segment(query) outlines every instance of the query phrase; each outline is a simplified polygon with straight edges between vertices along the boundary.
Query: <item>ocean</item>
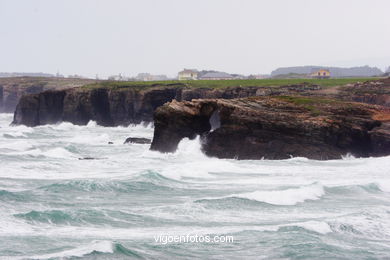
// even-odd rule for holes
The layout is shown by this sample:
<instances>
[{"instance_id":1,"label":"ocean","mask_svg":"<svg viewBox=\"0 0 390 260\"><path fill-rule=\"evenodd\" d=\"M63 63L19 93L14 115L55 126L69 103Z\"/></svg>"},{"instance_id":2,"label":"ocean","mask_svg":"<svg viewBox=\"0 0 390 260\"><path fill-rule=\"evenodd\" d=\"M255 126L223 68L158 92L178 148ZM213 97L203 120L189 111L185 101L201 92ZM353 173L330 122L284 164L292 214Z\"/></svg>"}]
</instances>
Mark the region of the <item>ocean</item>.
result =
<instances>
[{"instance_id":1,"label":"ocean","mask_svg":"<svg viewBox=\"0 0 390 260\"><path fill-rule=\"evenodd\" d=\"M149 150L149 144L122 144L127 137L153 138L153 127L142 125L123 127L101 127L92 122L85 126L77 126L67 123L35 127L11 126L12 114L0 114L0 259L390 259L390 157L372 158L355 158L347 154L341 160L320 161L298 158L283 160L237 160L209 158L202 153L199 139L181 141L177 153L163 154ZM210 237L213 241L171 241L177 238Z\"/></svg>"}]
</instances>

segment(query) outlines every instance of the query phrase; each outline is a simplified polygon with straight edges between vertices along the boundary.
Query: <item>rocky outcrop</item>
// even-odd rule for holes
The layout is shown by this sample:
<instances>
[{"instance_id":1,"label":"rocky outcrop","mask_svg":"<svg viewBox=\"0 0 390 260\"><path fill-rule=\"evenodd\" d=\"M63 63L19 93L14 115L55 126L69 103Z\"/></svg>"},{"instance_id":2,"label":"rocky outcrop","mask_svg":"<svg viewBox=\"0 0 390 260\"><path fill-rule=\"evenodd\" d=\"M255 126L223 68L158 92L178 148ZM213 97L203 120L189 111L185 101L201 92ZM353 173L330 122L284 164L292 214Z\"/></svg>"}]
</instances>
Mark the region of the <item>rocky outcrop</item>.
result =
<instances>
[{"instance_id":1,"label":"rocky outcrop","mask_svg":"<svg viewBox=\"0 0 390 260\"><path fill-rule=\"evenodd\" d=\"M23 124L29 126L34 126L48 124L52 124L64 121L79 125L85 125L91 120L96 121L98 125L109 126L113 126L134 124L153 121L153 114L156 108L174 99L179 101L200 98L223 98L227 99L252 96L277 95L294 92L294 93L301 92L309 93L318 90L319 86L307 84L276 87L230 87L222 89L202 88L189 88L185 84L177 83L175 84L157 85L146 88L138 88L137 86L124 88L107 88L103 87L89 88L78 88L54 91L50 90L38 94L26 95L22 97L16 109L13 124Z\"/></svg>"},{"instance_id":2,"label":"rocky outcrop","mask_svg":"<svg viewBox=\"0 0 390 260\"><path fill-rule=\"evenodd\" d=\"M372 81L360 82L353 84L349 84L340 88L338 95L336 95L337 98L345 100L349 100L371 104L375 104L390 107L390 78L383 79Z\"/></svg>"},{"instance_id":3,"label":"rocky outcrop","mask_svg":"<svg viewBox=\"0 0 390 260\"><path fill-rule=\"evenodd\" d=\"M195 100L182 102L172 101L157 109L154 118L155 131L151 149L163 152L174 152L180 140L186 137L191 139L198 135L202 136L202 149L207 155L222 158L255 159L284 159L299 156L315 159L338 159L349 153L361 157L390 155L390 132L389 128L390 112L388 108L378 106L332 100L314 97L301 97L279 96L277 97L255 97L229 100L221 99Z\"/></svg>"},{"instance_id":4,"label":"rocky outcrop","mask_svg":"<svg viewBox=\"0 0 390 260\"><path fill-rule=\"evenodd\" d=\"M4 87L2 86L0 86L0 111L2 111L4 107L4 100L3 102L4 96Z\"/></svg>"},{"instance_id":5,"label":"rocky outcrop","mask_svg":"<svg viewBox=\"0 0 390 260\"><path fill-rule=\"evenodd\" d=\"M307 83L293 85L261 87L256 86L216 88L198 88L189 86L185 83L137 85L139 83L123 83L101 84L90 86L63 90L49 91L24 96L20 101L16 109L13 123L31 126L56 123L64 121L80 125L85 125L91 120L96 121L98 125L108 126L127 125L153 121L153 114L156 108L174 99L178 101L189 101L193 99L216 99L221 98L226 99L241 98L255 96L274 96L289 95L322 96L351 101L357 101L376 104L388 105L390 84L384 78L383 80L360 83L345 87L321 89L320 86Z\"/></svg>"},{"instance_id":6,"label":"rocky outcrop","mask_svg":"<svg viewBox=\"0 0 390 260\"><path fill-rule=\"evenodd\" d=\"M95 82L97 80L83 79L57 78L29 77L14 77L10 78L0 78L0 113L13 113L21 97L26 94L31 94L38 93L42 92L46 90L55 90L71 88L78 87Z\"/></svg>"},{"instance_id":7,"label":"rocky outcrop","mask_svg":"<svg viewBox=\"0 0 390 260\"><path fill-rule=\"evenodd\" d=\"M134 137L130 137L125 140L124 144L129 144L133 143L140 144L151 144L151 139L145 138Z\"/></svg>"},{"instance_id":8,"label":"rocky outcrop","mask_svg":"<svg viewBox=\"0 0 390 260\"><path fill-rule=\"evenodd\" d=\"M134 123L139 123L143 121L150 122L154 111L157 107L175 98L177 94L178 88L152 89L146 91L131 89L122 90L101 88L92 89L84 88L71 89L58 91L47 91L37 94L23 96L20 101L15 111L13 123L33 126L58 123L63 121L70 122L77 125L85 125L91 120L96 121L98 125L107 126L128 125Z\"/></svg>"}]
</instances>

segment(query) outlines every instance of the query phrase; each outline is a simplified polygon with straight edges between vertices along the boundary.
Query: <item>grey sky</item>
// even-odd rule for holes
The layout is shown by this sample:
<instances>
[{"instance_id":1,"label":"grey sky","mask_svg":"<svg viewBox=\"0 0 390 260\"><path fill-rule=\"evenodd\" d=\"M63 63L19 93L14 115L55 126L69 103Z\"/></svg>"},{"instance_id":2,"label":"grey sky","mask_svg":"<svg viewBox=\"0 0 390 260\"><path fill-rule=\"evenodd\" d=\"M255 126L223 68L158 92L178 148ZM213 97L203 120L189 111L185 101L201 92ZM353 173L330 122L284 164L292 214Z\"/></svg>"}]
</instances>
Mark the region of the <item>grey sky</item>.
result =
<instances>
[{"instance_id":1,"label":"grey sky","mask_svg":"<svg viewBox=\"0 0 390 260\"><path fill-rule=\"evenodd\" d=\"M14 71L55 73L58 69L63 74L81 74L93 77L97 72L100 76L122 73L129 76L144 72L173 75L183 68L213 69L246 74L253 73L268 73L276 67L302 65L334 65L341 66L366 65L379 66L382 70L386 66L390 66L390 0L384 0L190 0L28 0L0 0L0 71L10 72Z\"/></svg>"}]
</instances>

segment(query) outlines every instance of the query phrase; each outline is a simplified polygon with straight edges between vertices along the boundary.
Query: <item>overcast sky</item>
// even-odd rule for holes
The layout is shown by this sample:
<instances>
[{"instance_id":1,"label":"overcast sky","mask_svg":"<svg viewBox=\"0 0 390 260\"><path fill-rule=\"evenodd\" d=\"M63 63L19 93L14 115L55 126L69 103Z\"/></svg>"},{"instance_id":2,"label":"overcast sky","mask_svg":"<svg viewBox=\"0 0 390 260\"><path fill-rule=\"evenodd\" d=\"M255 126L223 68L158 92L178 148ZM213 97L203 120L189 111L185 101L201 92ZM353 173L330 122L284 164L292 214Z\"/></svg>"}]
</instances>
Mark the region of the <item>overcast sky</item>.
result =
<instances>
[{"instance_id":1,"label":"overcast sky","mask_svg":"<svg viewBox=\"0 0 390 260\"><path fill-rule=\"evenodd\" d=\"M174 75L182 68L212 69L235 73L269 73L277 67L303 65L355 66L366 65L377 66L382 69L390 65L390 0L197 0L0 0L0 72L43 72L69 74L80 74L93 77L97 74L102 77L120 73L129 76L135 75L140 72Z\"/></svg>"}]
</instances>

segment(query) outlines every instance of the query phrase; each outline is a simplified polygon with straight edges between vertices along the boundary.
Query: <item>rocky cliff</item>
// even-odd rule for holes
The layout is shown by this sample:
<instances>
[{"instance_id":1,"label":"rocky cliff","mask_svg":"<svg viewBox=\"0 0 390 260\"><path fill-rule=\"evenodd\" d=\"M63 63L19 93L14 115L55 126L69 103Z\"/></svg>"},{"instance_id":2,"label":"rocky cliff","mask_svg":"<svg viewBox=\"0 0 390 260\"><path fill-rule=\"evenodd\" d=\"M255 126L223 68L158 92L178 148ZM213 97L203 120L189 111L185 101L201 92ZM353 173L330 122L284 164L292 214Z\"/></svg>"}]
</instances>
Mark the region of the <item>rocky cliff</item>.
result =
<instances>
[{"instance_id":1,"label":"rocky cliff","mask_svg":"<svg viewBox=\"0 0 390 260\"><path fill-rule=\"evenodd\" d=\"M17 106L14 116L13 124L23 124L29 126L33 126L56 123L64 121L80 125L85 125L91 120L95 121L100 125L107 126L128 125L132 123L149 122L153 122L153 114L156 108L174 99L179 101L196 99L201 98L223 98L227 99L252 96L275 95L279 95L294 92L294 93L303 92L308 94L312 91L316 91L321 88L316 85L307 84L276 87L230 87L221 89L203 88L192 88L180 83L172 84L157 84L147 88L135 85L131 87L119 88L121 87L105 87L103 86L87 88L78 88L55 91L46 91L41 93L26 95L21 98Z\"/></svg>"},{"instance_id":2,"label":"rocky cliff","mask_svg":"<svg viewBox=\"0 0 390 260\"><path fill-rule=\"evenodd\" d=\"M187 101L204 98L210 99L218 98L229 99L256 96L300 95L305 96L321 96L344 100L378 104L389 106L390 92L390 79L384 79L380 80L353 84L342 87L329 87L321 88L320 86L308 83L280 86L245 86L213 88L195 87L182 82L164 83L111 82L105 82L77 88L44 92L36 94L30 94L21 98L14 115L14 124L23 124L31 126L56 123L65 121L80 125L85 125L91 120L96 121L99 125L108 126L127 125L132 123L153 122L153 114L156 108L174 99L178 101Z\"/></svg>"},{"instance_id":3,"label":"rocky cliff","mask_svg":"<svg viewBox=\"0 0 390 260\"><path fill-rule=\"evenodd\" d=\"M349 153L360 157L390 155L390 110L384 107L312 97L277 96L279 97L255 97L229 100L220 99L197 100L181 102L173 101L162 106L156 110L154 119L155 131L151 149L163 152L174 152L181 139L186 137L193 138L197 135L202 135L202 148L207 155L222 158L255 159L284 159L299 156L315 159L338 159Z\"/></svg>"},{"instance_id":4,"label":"rocky cliff","mask_svg":"<svg viewBox=\"0 0 390 260\"><path fill-rule=\"evenodd\" d=\"M91 120L95 121L100 125L106 126L125 125L132 123L139 123L143 121L150 121L155 108L172 99L176 96L176 89L157 89L145 92L133 90L124 91L118 90L110 90L102 88L92 89L85 89L80 88L56 91L46 91L38 94L26 95L21 98L14 115L14 124L23 124L29 126L33 126L56 123L64 121L79 125L85 125Z\"/></svg>"},{"instance_id":5,"label":"rocky cliff","mask_svg":"<svg viewBox=\"0 0 390 260\"><path fill-rule=\"evenodd\" d=\"M37 77L11 77L9 78L0 78L0 113L13 113L20 99L23 95L28 94L39 93L46 90L54 90L71 88L78 87L95 82L95 80L85 79L56 78L50 77L51 78Z\"/></svg>"},{"instance_id":6,"label":"rocky cliff","mask_svg":"<svg viewBox=\"0 0 390 260\"><path fill-rule=\"evenodd\" d=\"M375 104L390 107L390 78L386 78L374 81L360 82L353 84L349 84L345 86L339 88L339 92L335 97L344 100L349 100L371 104Z\"/></svg>"}]
</instances>

